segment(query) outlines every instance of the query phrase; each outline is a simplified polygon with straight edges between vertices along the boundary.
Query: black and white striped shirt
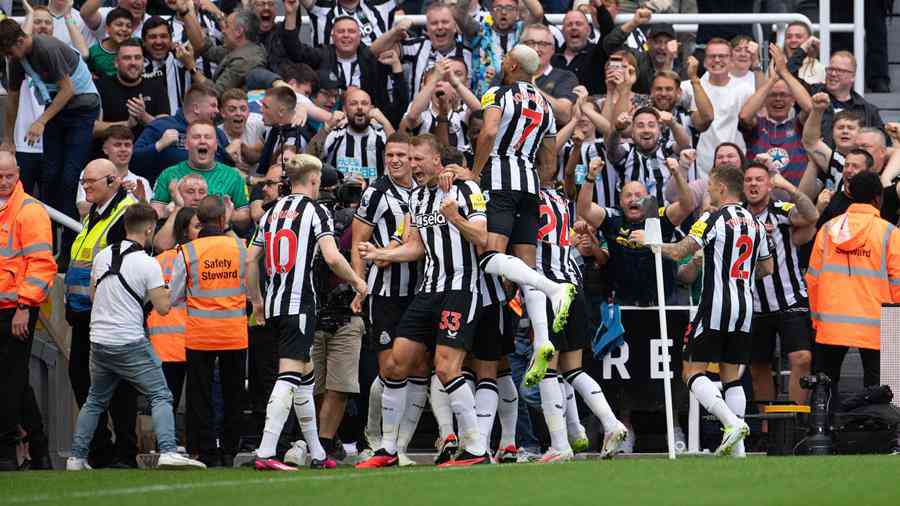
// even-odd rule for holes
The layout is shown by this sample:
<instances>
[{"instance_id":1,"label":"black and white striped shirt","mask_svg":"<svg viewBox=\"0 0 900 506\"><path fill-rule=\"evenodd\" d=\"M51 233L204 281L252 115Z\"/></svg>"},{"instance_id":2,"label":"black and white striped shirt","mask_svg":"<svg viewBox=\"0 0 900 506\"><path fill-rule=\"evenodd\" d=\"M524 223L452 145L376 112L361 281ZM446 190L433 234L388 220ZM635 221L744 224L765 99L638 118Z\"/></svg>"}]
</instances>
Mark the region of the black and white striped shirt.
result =
<instances>
[{"instance_id":1,"label":"black and white striped shirt","mask_svg":"<svg viewBox=\"0 0 900 506\"><path fill-rule=\"evenodd\" d=\"M373 227L371 243L380 248L388 247L392 236L402 237L405 217L409 211L409 199L416 186L409 188L398 185L386 174L365 190L354 218ZM367 281L369 294L387 297L404 297L414 294L417 281L417 262L391 264L383 268L373 264L370 268Z\"/></svg>"},{"instance_id":2,"label":"black and white striped shirt","mask_svg":"<svg viewBox=\"0 0 900 506\"><path fill-rule=\"evenodd\" d=\"M541 272L547 277L555 281L572 283L576 285L580 284L580 273L571 252L571 238L575 215L574 203L557 190L549 188L542 188L540 192L541 203L539 208L540 216L540 226L537 232L537 241L536 264Z\"/></svg>"},{"instance_id":3,"label":"black and white striped shirt","mask_svg":"<svg viewBox=\"0 0 900 506\"><path fill-rule=\"evenodd\" d=\"M371 182L382 176L384 171L384 154L386 137L383 127L373 121L364 132L357 132L348 125L331 131L327 136L324 143L322 160L332 165L343 174L356 174Z\"/></svg>"},{"instance_id":4,"label":"black and white striped shirt","mask_svg":"<svg viewBox=\"0 0 900 506\"><path fill-rule=\"evenodd\" d=\"M763 223L774 243L776 249L772 252L775 268L773 273L757 281L754 292L754 312L771 313L786 309L806 299L807 295L804 279L801 273L797 248L791 240L791 224L789 215L794 203L780 202L770 202L768 207L756 217Z\"/></svg>"},{"instance_id":5,"label":"black and white striped shirt","mask_svg":"<svg viewBox=\"0 0 900 506\"><path fill-rule=\"evenodd\" d=\"M438 62L446 58L457 58L465 62L467 70L472 68L472 51L459 41L447 51L442 51L434 49L429 38L423 36L407 39L401 43L401 58L404 68L404 74L407 81L411 100L419 91L421 87L424 73Z\"/></svg>"},{"instance_id":6,"label":"black and white striped shirt","mask_svg":"<svg viewBox=\"0 0 900 506\"><path fill-rule=\"evenodd\" d=\"M300 314L301 310L315 309L317 296L313 278L313 264L318 251L318 240L333 234L334 227L330 213L325 207L303 195L293 194L280 199L262 216L252 245L264 248L264 255L267 278L265 294L265 307L266 317Z\"/></svg>"},{"instance_id":7,"label":"black and white striped shirt","mask_svg":"<svg viewBox=\"0 0 900 506\"><path fill-rule=\"evenodd\" d=\"M693 336L700 336L706 329L724 332L749 332L752 320L754 275L757 261L770 257L764 225L740 204L727 204L714 213L704 213L692 226L689 236L704 248L703 288L698 312L693 325Z\"/></svg>"},{"instance_id":8,"label":"black and white striped shirt","mask_svg":"<svg viewBox=\"0 0 900 506\"><path fill-rule=\"evenodd\" d=\"M482 174L482 187L492 190L521 191L537 195L540 187L534 161L544 138L555 138L557 130L553 110L543 96L532 83L518 82L508 86L491 87L482 97L482 106L485 111L490 108L500 109L501 117L497 135L485 170Z\"/></svg>"},{"instance_id":9,"label":"black and white striped shirt","mask_svg":"<svg viewBox=\"0 0 900 506\"><path fill-rule=\"evenodd\" d=\"M580 152L582 163L586 166L585 171L589 165L590 161L596 158L603 158L605 161L604 168L596 177L594 184L593 202L602 207L616 208L619 207L619 180L618 173L611 166L608 161L605 145L603 139L595 139L591 142L586 141L582 144Z\"/></svg>"},{"instance_id":10,"label":"black and white striped shirt","mask_svg":"<svg viewBox=\"0 0 900 506\"><path fill-rule=\"evenodd\" d=\"M671 175L664 161L673 154L671 150L664 146L660 146L650 155L641 152L634 143L627 148L627 154L613 165L619 180L619 188L627 182L640 181L645 187L648 194L655 197L659 203L665 202L664 193L665 184Z\"/></svg>"},{"instance_id":11,"label":"black and white striped shirt","mask_svg":"<svg viewBox=\"0 0 900 506\"><path fill-rule=\"evenodd\" d=\"M410 200L411 224L417 229L426 252L426 260L420 292L431 293L453 290L465 290L477 293L479 287L480 273L475 247L463 237L457 228L448 222L440 211L441 203L448 194L457 201L460 214L468 220L473 222L485 220L486 201L477 184L470 181L456 181L447 194L436 187L421 186L414 191Z\"/></svg>"},{"instance_id":12,"label":"black and white striped shirt","mask_svg":"<svg viewBox=\"0 0 900 506\"><path fill-rule=\"evenodd\" d=\"M460 104L459 108L451 112L447 118L449 122L448 129L448 134L449 146L454 147L462 152L466 152L470 150L467 134L468 130L467 119L469 115L469 111L464 104ZM422 112L419 116L419 125L410 128L410 134L417 135L424 133L432 133L437 123L438 114L431 105L429 108ZM409 109L406 110L408 115Z\"/></svg>"},{"instance_id":13,"label":"black and white striped shirt","mask_svg":"<svg viewBox=\"0 0 900 506\"><path fill-rule=\"evenodd\" d=\"M308 11L312 28L312 45L318 48L331 43L331 33L335 18L349 16L357 20L360 26L361 42L367 46L390 29L393 24L398 6L396 0L360 0L357 8L351 11L342 7L337 0L318 0Z\"/></svg>"},{"instance_id":14,"label":"black and white striped shirt","mask_svg":"<svg viewBox=\"0 0 900 506\"><path fill-rule=\"evenodd\" d=\"M843 172L845 161L845 156L836 149L832 149L832 154L829 160L827 169L824 172L820 170L818 173L819 180L823 183L825 189L829 189L834 192L840 192L843 188Z\"/></svg>"}]
</instances>

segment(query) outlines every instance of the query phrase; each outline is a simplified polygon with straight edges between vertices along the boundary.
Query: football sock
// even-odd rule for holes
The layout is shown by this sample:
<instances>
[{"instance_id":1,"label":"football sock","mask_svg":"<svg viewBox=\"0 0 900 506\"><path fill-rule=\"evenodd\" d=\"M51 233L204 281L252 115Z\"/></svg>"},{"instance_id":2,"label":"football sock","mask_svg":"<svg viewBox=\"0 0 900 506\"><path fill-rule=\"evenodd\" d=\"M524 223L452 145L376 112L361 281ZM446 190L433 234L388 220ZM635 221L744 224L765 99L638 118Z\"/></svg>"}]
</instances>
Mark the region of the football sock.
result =
<instances>
[{"instance_id":1,"label":"football sock","mask_svg":"<svg viewBox=\"0 0 900 506\"><path fill-rule=\"evenodd\" d=\"M527 285L522 287L527 312L533 331L533 349L535 350L544 345L550 343L549 332L549 327L547 313L547 298L545 294L539 290Z\"/></svg>"},{"instance_id":2,"label":"football sock","mask_svg":"<svg viewBox=\"0 0 900 506\"><path fill-rule=\"evenodd\" d=\"M476 376L475 372L471 369L467 367L463 367L461 373L465 380L468 387L474 396L476 389Z\"/></svg>"},{"instance_id":3,"label":"football sock","mask_svg":"<svg viewBox=\"0 0 900 506\"><path fill-rule=\"evenodd\" d=\"M368 406L368 415L364 434L370 447L374 450L381 448L381 420L382 398L384 390L384 384L380 376L377 376L370 387Z\"/></svg>"},{"instance_id":4,"label":"football sock","mask_svg":"<svg viewBox=\"0 0 900 506\"><path fill-rule=\"evenodd\" d=\"M396 454L400 421L401 421L405 407L408 392L407 379L396 380L385 378L383 380L385 387L382 402L382 448L390 454Z\"/></svg>"},{"instance_id":5,"label":"football sock","mask_svg":"<svg viewBox=\"0 0 900 506\"><path fill-rule=\"evenodd\" d=\"M598 383L589 375L580 368L576 368L566 373L565 375L567 382L582 398L589 407L594 415L600 420L603 425L605 431L611 431L616 427L618 421L606 399L604 394Z\"/></svg>"},{"instance_id":6,"label":"football sock","mask_svg":"<svg viewBox=\"0 0 900 506\"><path fill-rule=\"evenodd\" d=\"M465 387L465 380L461 375L443 385L450 399L450 403L459 426L460 438L464 449L474 456L483 455L486 450L478 426L475 411L475 399L470 390Z\"/></svg>"},{"instance_id":7,"label":"football sock","mask_svg":"<svg viewBox=\"0 0 900 506\"><path fill-rule=\"evenodd\" d=\"M430 397L429 399L434 416L438 425L440 437L443 440L454 431L453 422L453 413L450 404L450 399L436 374L431 376Z\"/></svg>"},{"instance_id":8,"label":"football sock","mask_svg":"<svg viewBox=\"0 0 900 506\"><path fill-rule=\"evenodd\" d=\"M743 419L746 411L746 406L747 402L744 390L740 380L724 384L724 399L728 407L738 418ZM740 456L745 455L744 442L742 439L735 447L733 451L735 455Z\"/></svg>"},{"instance_id":9,"label":"football sock","mask_svg":"<svg viewBox=\"0 0 900 506\"><path fill-rule=\"evenodd\" d=\"M520 286L527 285L534 287L549 296L561 289L560 284L552 281L517 257L497 252L491 252L484 254L479 264L486 273L504 277Z\"/></svg>"},{"instance_id":10,"label":"football sock","mask_svg":"<svg viewBox=\"0 0 900 506\"><path fill-rule=\"evenodd\" d=\"M581 424L577 406L577 402L574 390L572 386L563 380L562 375L557 377L565 407L564 412L564 417L567 428L567 432L570 437L578 437L583 429Z\"/></svg>"},{"instance_id":11,"label":"football sock","mask_svg":"<svg viewBox=\"0 0 900 506\"><path fill-rule=\"evenodd\" d=\"M323 460L326 456L325 452L319 440L317 427L314 397L314 373L311 372L301 378L301 384L297 387L294 397L294 409L300 424L301 430L308 447L309 454L312 459Z\"/></svg>"},{"instance_id":12,"label":"football sock","mask_svg":"<svg viewBox=\"0 0 900 506\"><path fill-rule=\"evenodd\" d=\"M516 445L516 428L518 413L518 395L515 383L508 368L498 373L497 383L499 396L498 411L501 427L501 432L500 447L504 448L509 445Z\"/></svg>"},{"instance_id":13,"label":"football sock","mask_svg":"<svg viewBox=\"0 0 900 506\"><path fill-rule=\"evenodd\" d=\"M496 381L491 378L484 378L478 382L475 395L475 402L477 422L482 439L485 448L490 448L490 438L492 431L494 421L498 407L498 389Z\"/></svg>"},{"instance_id":14,"label":"football sock","mask_svg":"<svg viewBox=\"0 0 900 506\"><path fill-rule=\"evenodd\" d=\"M403 417L400 423L398 432L397 445L399 452L404 453L417 428L421 415L425 405L428 393L428 379L424 377L417 377L409 376L407 383L407 389L406 402Z\"/></svg>"},{"instance_id":15,"label":"football sock","mask_svg":"<svg viewBox=\"0 0 900 506\"><path fill-rule=\"evenodd\" d=\"M266 411L266 419L260 447L256 451L257 457L265 459L274 456L276 452L277 443L284 425L290 413L295 391L300 384L302 375L296 372L284 372L279 374L270 396Z\"/></svg>"},{"instance_id":16,"label":"football sock","mask_svg":"<svg viewBox=\"0 0 900 506\"><path fill-rule=\"evenodd\" d=\"M727 427L735 427L740 421L736 415L730 410L723 398L719 390L705 374L698 374L689 379L688 383L689 389L697 398L700 403L704 408L715 416Z\"/></svg>"},{"instance_id":17,"label":"football sock","mask_svg":"<svg viewBox=\"0 0 900 506\"><path fill-rule=\"evenodd\" d=\"M541 406L551 440L551 447L556 450L561 451L570 451L564 419L564 405L557 377L557 372L549 368L544 378L539 384L541 400Z\"/></svg>"}]
</instances>

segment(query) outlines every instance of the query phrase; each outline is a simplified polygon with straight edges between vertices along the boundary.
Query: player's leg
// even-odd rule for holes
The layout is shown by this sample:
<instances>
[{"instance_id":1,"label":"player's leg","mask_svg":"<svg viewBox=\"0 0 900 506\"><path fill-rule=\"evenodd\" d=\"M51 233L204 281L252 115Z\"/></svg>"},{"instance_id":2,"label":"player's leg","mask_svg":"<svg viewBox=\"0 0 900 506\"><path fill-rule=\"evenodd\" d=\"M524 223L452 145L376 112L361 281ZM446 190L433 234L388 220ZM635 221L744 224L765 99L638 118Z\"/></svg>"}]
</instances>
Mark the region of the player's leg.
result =
<instances>
[{"instance_id":1,"label":"player's leg","mask_svg":"<svg viewBox=\"0 0 900 506\"><path fill-rule=\"evenodd\" d=\"M545 375L538 385L541 402L541 407L551 442L550 446L540 461L544 463L567 461L573 459L573 452L568 440L568 435L565 420L565 402L559 384L558 375L556 369L558 357L554 356L549 362L549 366Z\"/></svg>"},{"instance_id":2,"label":"player's leg","mask_svg":"<svg viewBox=\"0 0 900 506\"><path fill-rule=\"evenodd\" d=\"M799 380L810 373L812 364L812 349L814 338L811 319L808 308L804 306L798 306L784 312L780 320L779 334L781 338L782 351L787 354L791 372L789 386L789 399L801 405L807 403L809 392L801 387Z\"/></svg>"},{"instance_id":3,"label":"player's leg","mask_svg":"<svg viewBox=\"0 0 900 506\"><path fill-rule=\"evenodd\" d=\"M772 367L772 363L778 330L776 323L778 315L754 315L751 327L751 350L749 370L750 370L753 390L753 396L756 401L773 401L776 397L776 393ZM763 420L763 432L767 432L767 423ZM762 410L762 404L758 404L758 409Z\"/></svg>"},{"instance_id":4,"label":"player's leg","mask_svg":"<svg viewBox=\"0 0 900 506\"><path fill-rule=\"evenodd\" d=\"M398 429L397 443L399 462L401 466L415 465L413 461L406 456L406 450L417 428L423 410L427 401L430 379L431 363L423 356L407 379L407 394L403 417Z\"/></svg>"},{"instance_id":5,"label":"player's leg","mask_svg":"<svg viewBox=\"0 0 900 506\"><path fill-rule=\"evenodd\" d=\"M316 389L325 390L319 411L319 432L320 438L327 455L334 456L334 460L343 460L346 454L335 440L335 436L343 420L348 398L359 393L358 373L362 338L365 330L361 317L353 316L328 339L324 364L324 377L320 383L317 378Z\"/></svg>"},{"instance_id":6,"label":"player's leg","mask_svg":"<svg viewBox=\"0 0 900 506\"><path fill-rule=\"evenodd\" d=\"M518 391L512 376L511 368L506 354L504 354L498 364L497 384L499 397L497 415L500 421L501 432L496 459L499 463L510 462L516 462L518 457L518 449L516 443L516 427L518 420Z\"/></svg>"},{"instance_id":7,"label":"player's leg","mask_svg":"<svg viewBox=\"0 0 900 506\"><path fill-rule=\"evenodd\" d=\"M474 357L471 362L471 366L477 377L477 386L475 392L475 399L476 413L480 432L484 440L485 447L490 451L490 438L499 403L499 390L497 382L498 367L501 354L501 336L503 332L504 317L502 304L498 303L482 308L472 354Z\"/></svg>"},{"instance_id":8,"label":"player's leg","mask_svg":"<svg viewBox=\"0 0 900 506\"><path fill-rule=\"evenodd\" d=\"M437 374L435 373L431 375L429 399L432 411L437 423L439 431L439 436L435 445L437 452L435 459L435 464L438 465L450 461L452 457L458 449L459 444L457 436L454 432L453 419L453 412L450 403L449 397Z\"/></svg>"},{"instance_id":9,"label":"player's leg","mask_svg":"<svg viewBox=\"0 0 900 506\"><path fill-rule=\"evenodd\" d=\"M364 434L370 448L375 451L381 447L382 404L382 398L384 387L383 379L392 366L391 350L396 333L396 328L403 316L411 301L411 297L389 297L373 296L368 297L369 337L369 344L370 348L377 351L379 374L370 386L367 422Z\"/></svg>"},{"instance_id":10,"label":"player's leg","mask_svg":"<svg viewBox=\"0 0 900 506\"><path fill-rule=\"evenodd\" d=\"M720 377L723 385L724 399L729 409L739 420L738 425L726 426L724 430L723 442L717 451L718 455L729 455L740 458L745 457L743 440L749 433L749 428L743 420L746 412L746 396L741 380L745 371L744 367L749 362L751 354L750 333L736 331L724 334L725 347L720 365Z\"/></svg>"},{"instance_id":11,"label":"player's leg","mask_svg":"<svg viewBox=\"0 0 900 506\"><path fill-rule=\"evenodd\" d=\"M91 469L87 462L90 446L100 417L106 410L119 382L119 377L107 363L106 354L96 349L91 349L90 364L90 387L86 399L79 412L76 422L73 436L71 456L67 460L67 470L74 471Z\"/></svg>"}]
</instances>

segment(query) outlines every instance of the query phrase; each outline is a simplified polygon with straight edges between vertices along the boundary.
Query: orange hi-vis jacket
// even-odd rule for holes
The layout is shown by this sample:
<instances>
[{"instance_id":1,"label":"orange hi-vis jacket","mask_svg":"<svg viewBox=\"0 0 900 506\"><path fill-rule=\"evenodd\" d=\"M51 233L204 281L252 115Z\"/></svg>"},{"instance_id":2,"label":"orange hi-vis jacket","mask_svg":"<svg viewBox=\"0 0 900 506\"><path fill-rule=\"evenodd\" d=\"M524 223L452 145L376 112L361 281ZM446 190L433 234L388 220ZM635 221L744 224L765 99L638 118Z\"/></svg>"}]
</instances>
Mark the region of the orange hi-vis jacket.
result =
<instances>
[{"instance_id":1,"label":"orange hi-vis jacket","mask_svg":"<svg viewBox=\"0 0 900 506\"><path fill-rule=\"evenodd\" d=\"M900 230L880 218L878 209L868 204L852 204L846 213L831 220L818 232L806 276L811 314L816 333L816 342L823 344L880 350L880 316L882 303L900 303Z\"/></svg>"},{"instance_id":2,"label":"orange hi-vis jacket","mask_svg":"<svg viewBox=\"0 0 900 506\"><path fill-rule=\"evenodd\" d=\"M14 308L19 304L35 307L39 306L46 300L57 273L57 266L52 253L52 235L49 217L41 202L26 194L20 181L16 185L7 201L0 209L0 309Z\"/></svg>"},{"instance_id":3,"label":"orange hi-vis jacket","mask_svg":"<svg viewBox=\"0 0 900 506\"><path fill-rule=\"evenodd\" d=\"M164 316L160 315L155 309L151 311L147 319L148 333L152 346L162 362L186 362L185 337L187 312L184 305L172 308L168 314ZM155 257L161 266L164 280L167 285L171 282L174 262L179 253L177 249L170 249Z\"/></svg>"},{"instance_id":4,"label":"orange hi-vis jacket","mask_svg":"<svg viewBox=\"0 0 900 506\"><path fill-rule=\"evenodd\" d=\"M186 283L186 348L194 350L229 350L246 349L248 345L248 320L246 314L246 284L245 264L247 251L240 239L226 234L197 238L181 247L187 272Z\"/></svg>"}]
</instances>

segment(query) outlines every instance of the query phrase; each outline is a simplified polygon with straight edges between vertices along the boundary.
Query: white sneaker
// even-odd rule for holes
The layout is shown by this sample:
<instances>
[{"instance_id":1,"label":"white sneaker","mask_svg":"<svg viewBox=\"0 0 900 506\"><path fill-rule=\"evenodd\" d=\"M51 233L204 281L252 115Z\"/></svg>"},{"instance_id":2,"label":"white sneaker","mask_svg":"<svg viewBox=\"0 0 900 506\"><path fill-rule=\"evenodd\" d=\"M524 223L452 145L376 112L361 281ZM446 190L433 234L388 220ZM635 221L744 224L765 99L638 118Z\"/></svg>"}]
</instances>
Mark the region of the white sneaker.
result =
<instances>
[{"instance_id":1,"label":"white sneaker","mask_svg":"<svg viewBox=\"0 0 900 506\"><path fill-rule=\"evenodd\" d=\"M571 461L574 459L574 455L571 450L561 451L551 448L540 458L540 463L557 463Z\"/></svg>"},{"instance_id":2,"label":"white sneaker","mask_svg":"<svg viewBox=\"0 0 900 506\"><path fill-rule=\"evenodd\" d=\"M735 448L750 432L749 426L745 422L741 421L737 426L725 428L722 442L714 454L717 456L729 456L733 455Z\"/></svg>"},{"instance_id":3,"label":"white sneaker","mask_svg":"<svg viewBox=\"0 0 900 506\"><path fill-rule=\"evenodd\" d=\"M285 453L284 463L291 464L297 467L307 467L308 448L306 442L301 440L299 440L292 443L292 447Z\"/></svg>"},{"instance_id":4,"label":"white sneaker","mask_svg":"<svg viewBox=\"0 0 900 506\"><path fill-rule=\"evenodd\" d=\"M183 469L204 469L208 468L205 464L199 461L174 452L168 452L160 454L157 465L157 469L168 469L172 470Z\"/></svg>"},{"instance_id":5,"label":"white sneaker","mask_svg":"<svg viewBox=\"0 0 900 506\"><path fill-rule=\"evenodd\" d=\"M416 462L409 458L406 453L398 453L398 466L401 467L415 466Z\"/></svg>"},{"instance_id":6,"label":"white sneaker","mask_svg":"<svg viewBox=\"0 0 900 506\"><path fill-rule=\"evenodd\" d=\"M629 432L626 426L618 421L618 425L613 428L613 430L605 432L603 446L601 450L600 457L602 459L609 459L614 457L621 449L628 436Z\"/></svg>"},{"instance_id":7,"label":"white sneaker","mask_svg":"<svg viewBox=\"0 0 900 506\"><path fill-rule=\"evenodd\" d=\"M534 462L540 460L541 456L539 453L535 453L530 451L523 448L519 448L516 461L518 463L525 463Z\"/></svg>"},{"instance_id":8,"label":"white sneaker","mask_svg":"<svg viewBox=\"0 0 900 506\"><path fill-rule=\"evenodd\" d=\"M66 471L75 471L92 470L92 467L87 463L87 459L80 458L74 457L68 457L66 464Z\"/></svg>"}]
</instances>

